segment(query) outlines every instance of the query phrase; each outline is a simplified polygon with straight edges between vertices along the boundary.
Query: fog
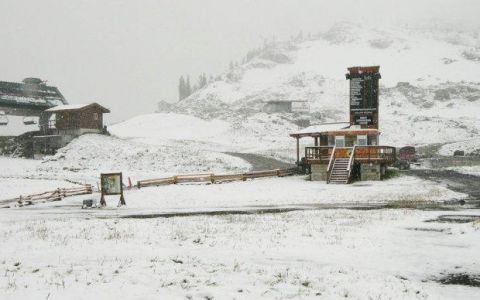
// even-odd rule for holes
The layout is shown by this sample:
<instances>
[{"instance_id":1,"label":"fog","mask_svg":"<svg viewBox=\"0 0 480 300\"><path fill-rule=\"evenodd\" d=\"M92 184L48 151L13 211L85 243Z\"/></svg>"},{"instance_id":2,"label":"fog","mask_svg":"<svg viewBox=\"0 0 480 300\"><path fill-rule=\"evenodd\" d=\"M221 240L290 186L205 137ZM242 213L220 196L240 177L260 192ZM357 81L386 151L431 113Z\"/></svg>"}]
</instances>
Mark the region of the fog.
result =
<instances>
[{"instance_id":1,"label":"fog","mask_svg":"<svg viewBox=\"0 0 480 300\"><path fill-rule=\"evenodd\" d=\"M407 24L452 24L456 26L479 27L478 15L480 4L478 0L426 0L422 1L364 0L335 1L311 0L284 1L280 0L206 0L172 1L94 0L76 1L0 0L0 81L19 81L26 77L39 77L58 87L70 103L82 103L95 101L112 109L109 121L114 122L139 114L153 112L159 100L176 101L178 77L188 74L195 80L200 73L216 75L226 70L230 61L240 61L248 50L261 45L265 39L285 39L300 32L315 34L340 21L366 22L377 26Z\"/></svg>"}]
</instances>

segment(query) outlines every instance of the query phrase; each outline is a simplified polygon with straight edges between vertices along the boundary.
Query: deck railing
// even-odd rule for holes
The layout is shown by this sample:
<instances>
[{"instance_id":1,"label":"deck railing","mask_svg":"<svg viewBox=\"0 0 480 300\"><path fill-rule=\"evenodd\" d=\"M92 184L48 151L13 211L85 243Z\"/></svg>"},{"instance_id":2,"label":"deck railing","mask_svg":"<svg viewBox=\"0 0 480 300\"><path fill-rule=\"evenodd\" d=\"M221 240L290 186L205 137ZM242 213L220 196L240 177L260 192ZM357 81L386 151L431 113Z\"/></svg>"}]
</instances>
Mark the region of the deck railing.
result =
<instances>
[{"instance_id":1,"label":"deck railing","mask_svg":"<svg viewBox=\"0 0 480 300\"><path fill-rule=\"evenodd\" d=\"M387 146L360 146L356 145L354 155L355 161L362 162L376 162L387 163L387 164L395 162L396 158L396 151L395 147ZM305 148L305 158L308 163L313 163L328 164L330 161L330 157L334 148L333 146L313 146ZM335 147L335 158L350 158L351 151L352 147Z\"/></svg>"}]
</instances>

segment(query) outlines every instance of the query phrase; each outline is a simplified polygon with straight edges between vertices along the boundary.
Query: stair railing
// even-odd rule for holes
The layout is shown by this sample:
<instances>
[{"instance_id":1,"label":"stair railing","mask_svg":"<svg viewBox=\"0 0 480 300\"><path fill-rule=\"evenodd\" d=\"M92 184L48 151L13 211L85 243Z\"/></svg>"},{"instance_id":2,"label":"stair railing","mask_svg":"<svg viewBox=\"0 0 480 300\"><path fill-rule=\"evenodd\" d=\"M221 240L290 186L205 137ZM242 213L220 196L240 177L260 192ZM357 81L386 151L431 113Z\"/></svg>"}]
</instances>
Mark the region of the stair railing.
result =
<instances>
[{"instance_id":1,"label":"stair railing","mask_svg":"<svg viewBox=\"0 0 480 300\"><path fill-rule=\"evenodd\" d=\"M329 163L327 169L327 184L330 183L331 171L332 170L335 158L336 145L335 145L332 150L331 157L330 155Z\"/></svg>"},{"instance_id":2,"label":"stair railing","mask_svg":"<svg viewBox=\"0 0 480 300\"><path fill-rule=\"evenodd\" d=\"M347 169L348 171L348 176L347 180L350 181L351 174L352 168L353 170L354 156L355 158L356 145L354 145L352 151L350 155Z\"/></svg>"}]
</instances>

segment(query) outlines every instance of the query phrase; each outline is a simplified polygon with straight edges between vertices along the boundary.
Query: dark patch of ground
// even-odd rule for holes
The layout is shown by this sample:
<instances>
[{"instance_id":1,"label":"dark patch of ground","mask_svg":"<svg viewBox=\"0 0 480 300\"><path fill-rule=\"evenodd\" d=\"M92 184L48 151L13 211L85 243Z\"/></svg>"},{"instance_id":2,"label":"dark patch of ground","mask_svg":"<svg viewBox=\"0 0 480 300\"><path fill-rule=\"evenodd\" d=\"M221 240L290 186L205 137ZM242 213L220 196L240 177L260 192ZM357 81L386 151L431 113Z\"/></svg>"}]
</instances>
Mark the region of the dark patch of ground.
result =
<instances>
[{"instance_id":1,"label":"dark patch of ground","mask_svg":"<svg viewBox=\"0 0 480 300\"><path fill-rule=\"evenodd\" d=\"M480 275L476 275L464 273L453 273L449 274L446 274L439 278L435 278L437 279L433 280L442 284L455 285L459 285L475 287L480 287Z\"/></svg>"},{"instance_id":2,"label":"dark patch of ground","mask_svg":"<svg viewBox=\"0 0 480 300\"><path fill-rule=\"evenodd\" d=\"M480 177L461 173L451 170L438 169L419 170L413 169L415 170L409 170L407 173L421 178L440 183L445 183L449 189L458 192L468 194L469 196L467 200L470 200L470 202L476 202L477 206L480 207Z\"/></svg>"},{"instance_id":3,"label":"dark patch of ground","mask_svg":"<svg viewBox=\"0 0 480 300\"><path fill-rule=\"evenodd\" d=\"M226 154L233 156L238 157L246 161L252 165L252 171L272 170L277 169L286 169L295 167L295 165L280 161L273 158L267 157L261 155L249 153L226 152Z\"/></svg>"},{"instance_id":4,"label":"dark patch of ground","mask_svg":"<svg viewBox=\"0 0 480 300\"><path fill-rule=\"evenodd\" d=\"M405 209L432 210L437 211L442 210L451 211L457 208L451 204L444 204L436 202L418 202L417 204L407 203L406 204L400 203L392 204L386 201L375 203L342 203L302 204L279 206L275 205L234 207L212 210L201 211L197 210L190 211L170 212L138 213L125 215L99 216L101 218L129 218L136 219L159 218L202 216L242 215L255 214L273 214L300 211L325 210L339 209L350 210L359 210L364 211L386 209Z\"/></svg>"},{"instance_id":5,"label":"dark patch of ground","mask_svg":"<svg viewBox=\"0 0 480 300\"><path fill-rule=\"evenodd\" d=\"M435 219L424 221L427 222L450 223L468 223L478 221L480 221L480 215L443 215L439 216Z\"/></svg>"}]
</instances>

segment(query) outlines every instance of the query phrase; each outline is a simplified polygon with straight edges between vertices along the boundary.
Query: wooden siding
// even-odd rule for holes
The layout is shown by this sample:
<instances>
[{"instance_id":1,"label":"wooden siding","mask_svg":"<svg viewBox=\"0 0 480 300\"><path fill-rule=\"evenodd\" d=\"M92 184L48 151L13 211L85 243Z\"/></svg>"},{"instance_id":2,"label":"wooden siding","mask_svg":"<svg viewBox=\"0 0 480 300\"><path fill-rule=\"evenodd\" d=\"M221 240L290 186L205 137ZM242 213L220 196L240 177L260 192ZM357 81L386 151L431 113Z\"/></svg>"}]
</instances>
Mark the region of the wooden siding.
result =
<instances>
[{"instance_id":1,"label":"wooden siding","mask_svg":"<svg viewBox=\"0 0 480 300\"><path fill-rule=\"evenodd\" d=\"M90 106L92 107L86 107L82 109L57 112L56 115L56 123L55 127L60 130L85 128L88 129L97 129L101 130L103 127L103 113L101 107ZM94 116L95 112L97 114L98 118L95 120Z\"/></svg>"}]
</instances>

